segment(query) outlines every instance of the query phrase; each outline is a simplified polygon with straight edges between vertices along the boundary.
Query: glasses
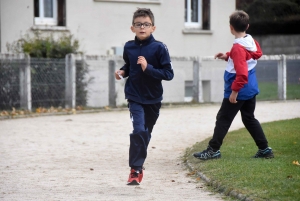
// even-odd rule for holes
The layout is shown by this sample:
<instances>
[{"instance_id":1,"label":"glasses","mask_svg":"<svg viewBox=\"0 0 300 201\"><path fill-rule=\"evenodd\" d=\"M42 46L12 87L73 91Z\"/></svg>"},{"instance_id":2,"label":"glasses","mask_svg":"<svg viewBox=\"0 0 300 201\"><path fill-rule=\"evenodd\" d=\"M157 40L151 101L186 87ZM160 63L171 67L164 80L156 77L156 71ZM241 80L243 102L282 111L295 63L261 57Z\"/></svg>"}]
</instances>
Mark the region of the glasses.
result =
<instances>
[{"instance_id":1,"label":"glasses","mask_svg":"<svg viewBox=\"0 0 300 201\"><path fill-rule=\"evenodd\" d=\"M142 23L136 22L138 23L133 23L133 26L136 28L142 28L142 26L145 28L149 28L153 25L150 23Z\"/></svg>"}]
</instances>

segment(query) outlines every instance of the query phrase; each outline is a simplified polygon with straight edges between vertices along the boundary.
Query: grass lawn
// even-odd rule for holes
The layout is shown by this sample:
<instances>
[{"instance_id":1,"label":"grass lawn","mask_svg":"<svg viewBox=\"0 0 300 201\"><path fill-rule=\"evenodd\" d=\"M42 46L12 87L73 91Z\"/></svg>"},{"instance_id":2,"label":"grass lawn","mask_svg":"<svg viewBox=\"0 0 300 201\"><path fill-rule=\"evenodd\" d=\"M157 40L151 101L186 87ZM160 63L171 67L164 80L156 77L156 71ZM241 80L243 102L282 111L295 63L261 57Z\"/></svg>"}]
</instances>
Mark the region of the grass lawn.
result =
<instances>
[{"instance_id":1,"label":"grass lawn","mask_svg":"<svg viewBox=\"0 0 300 201\"><path fill-rule=\"evenodd\" d=\"M278 88L277 83L267 82L260 82L259 85L260 92L258 96L257 95L257 100L278 100ZM300 99L300 84L287 84L287 99L290 100L296 99Z\"/></svg>"},{"instance_id":2,"label":"grass lawn","mask_svg":"<svg viewBox=\"0 0 300 201\"><path fill-rule=\"evenodd\" d=\"M289 201L300 200L300 166L293 164L293 161L300 161L300 118L295 119L279 121L261 124L269 142L269 146L272 147L275 157L272 159L262 159L250 158L256 153L257 148L252 138L246 129L242 129L228 133L224 140L221 150L222 158L215 160L202 161L193 157L192 153L201 151L206 149L208 142L210 138L200 143L196 143L193 147L187 149L184 158L197 170L201 172L207 177L216 182L221 184L223 191L227 194L232 190L245 195L251 199L259 201L266 200Z\"/></svg>"}]
</instances>

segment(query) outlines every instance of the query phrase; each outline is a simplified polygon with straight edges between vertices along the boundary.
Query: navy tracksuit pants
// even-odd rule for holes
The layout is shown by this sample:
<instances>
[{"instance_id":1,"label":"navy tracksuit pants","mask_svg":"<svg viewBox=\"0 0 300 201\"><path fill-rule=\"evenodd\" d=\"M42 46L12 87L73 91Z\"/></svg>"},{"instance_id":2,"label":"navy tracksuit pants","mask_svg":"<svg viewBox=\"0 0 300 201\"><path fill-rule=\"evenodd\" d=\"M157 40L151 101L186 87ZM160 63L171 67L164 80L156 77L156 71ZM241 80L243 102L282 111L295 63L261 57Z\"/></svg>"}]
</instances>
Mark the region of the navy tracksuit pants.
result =
<instances>
[{"instance_id":1,"label":"navy tracksuit pants","mask_svg":"<svg viewBox=\"0 0 300 201\"><path fill-rule=\"evenodd\" d=\"M161 107L161 102L153 104L142 104L129 100L128 101L128 106L133 127L133 131L130 135L129 160L129 166L136 170L141 170L142 167L147 156L147 148L151 138L151 134L154 126L159 116L159 111Z\"/></svg>"},{"instance_id":2,"label":"navy tracksuit pants","mask_svg":"<svg viewBox=\"0 0 300 201\"><path fill-rule=\"evenodd\" d=\"M251 135L259 149L264 149L268 147L268 142L263 131L259 121L255 118L254 114L256 103L256 96L248 100L240 100L235 104L230 103L229 98L224 98L220 109L217 115L216 120L213 137L209 142L209 146L213 148L213 150L219 150L228 131L238 111L240 111L243 123L248 131Z\"/></svg>"}]
</instances>

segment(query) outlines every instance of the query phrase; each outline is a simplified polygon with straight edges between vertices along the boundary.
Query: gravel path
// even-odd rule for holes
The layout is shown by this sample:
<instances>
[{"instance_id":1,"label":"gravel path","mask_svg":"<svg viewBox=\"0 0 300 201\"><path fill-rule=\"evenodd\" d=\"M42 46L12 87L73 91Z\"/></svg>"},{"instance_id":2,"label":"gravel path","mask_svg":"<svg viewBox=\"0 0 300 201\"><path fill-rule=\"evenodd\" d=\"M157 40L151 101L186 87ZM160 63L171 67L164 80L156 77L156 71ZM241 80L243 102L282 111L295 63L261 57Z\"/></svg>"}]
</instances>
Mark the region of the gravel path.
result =
<instances>
[{"instance_id":1,"label":"gravel path","mask_svg":"<svg viewBox=\"0 0 300 201\"><path fill-rule=\"evenodd\" d=\"M128 110L118 111L59 116L49 116L33 118L26 118L0 121L0 201L24 201L83 200L90 201L97 200L191 200L222 201L222 195L213 194L206 189L205 184L187 176L187 172L184 168L180 159L185 149L198 141L211 137L219 104L211 105L188 106L165 108L161 109L161 114L155 127L148 150L148 157L145 163L146 168L143 182L138 186L126 186L129 171L128 162L129 134L132 129ZM283 102L257 102L256 116L260 122L265 122L300 117L300 101L287 101ZM239 114L234 121L230 130L234 130L243 127ZM257 152L255 146L253 152Z\"/></svg>"}]
</instances>

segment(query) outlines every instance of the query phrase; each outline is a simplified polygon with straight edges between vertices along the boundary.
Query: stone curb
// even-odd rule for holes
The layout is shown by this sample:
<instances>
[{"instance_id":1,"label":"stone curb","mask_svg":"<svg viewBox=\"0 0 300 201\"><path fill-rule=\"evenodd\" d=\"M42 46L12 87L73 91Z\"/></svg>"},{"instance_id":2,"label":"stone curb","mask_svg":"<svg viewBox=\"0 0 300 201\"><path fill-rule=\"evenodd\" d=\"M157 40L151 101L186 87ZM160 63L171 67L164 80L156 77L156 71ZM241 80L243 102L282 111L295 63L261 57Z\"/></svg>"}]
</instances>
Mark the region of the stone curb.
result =
<instances>
[{"instance_id":1,"label":"stone curb","mask_svg":"<svg viewBox=\"0 0 300 201\"><path fill-rule=\"evenodd\" d=\"M204 174L195 169L189 161L186 161L184 162L187 167L190 171L195 171L197 175L198 176L206 183L210 186L211 186L216 189L220 193L224 193L224 195L235 198L242 201L254 201L254 200L250 198L243 194L239 193L238 192L234 190L230 190L229 192L225 194L224 192L230 189L228 189L228 188L223 185L219 182L213 180L209 178Z\"/></svg>"}]
</instances>

